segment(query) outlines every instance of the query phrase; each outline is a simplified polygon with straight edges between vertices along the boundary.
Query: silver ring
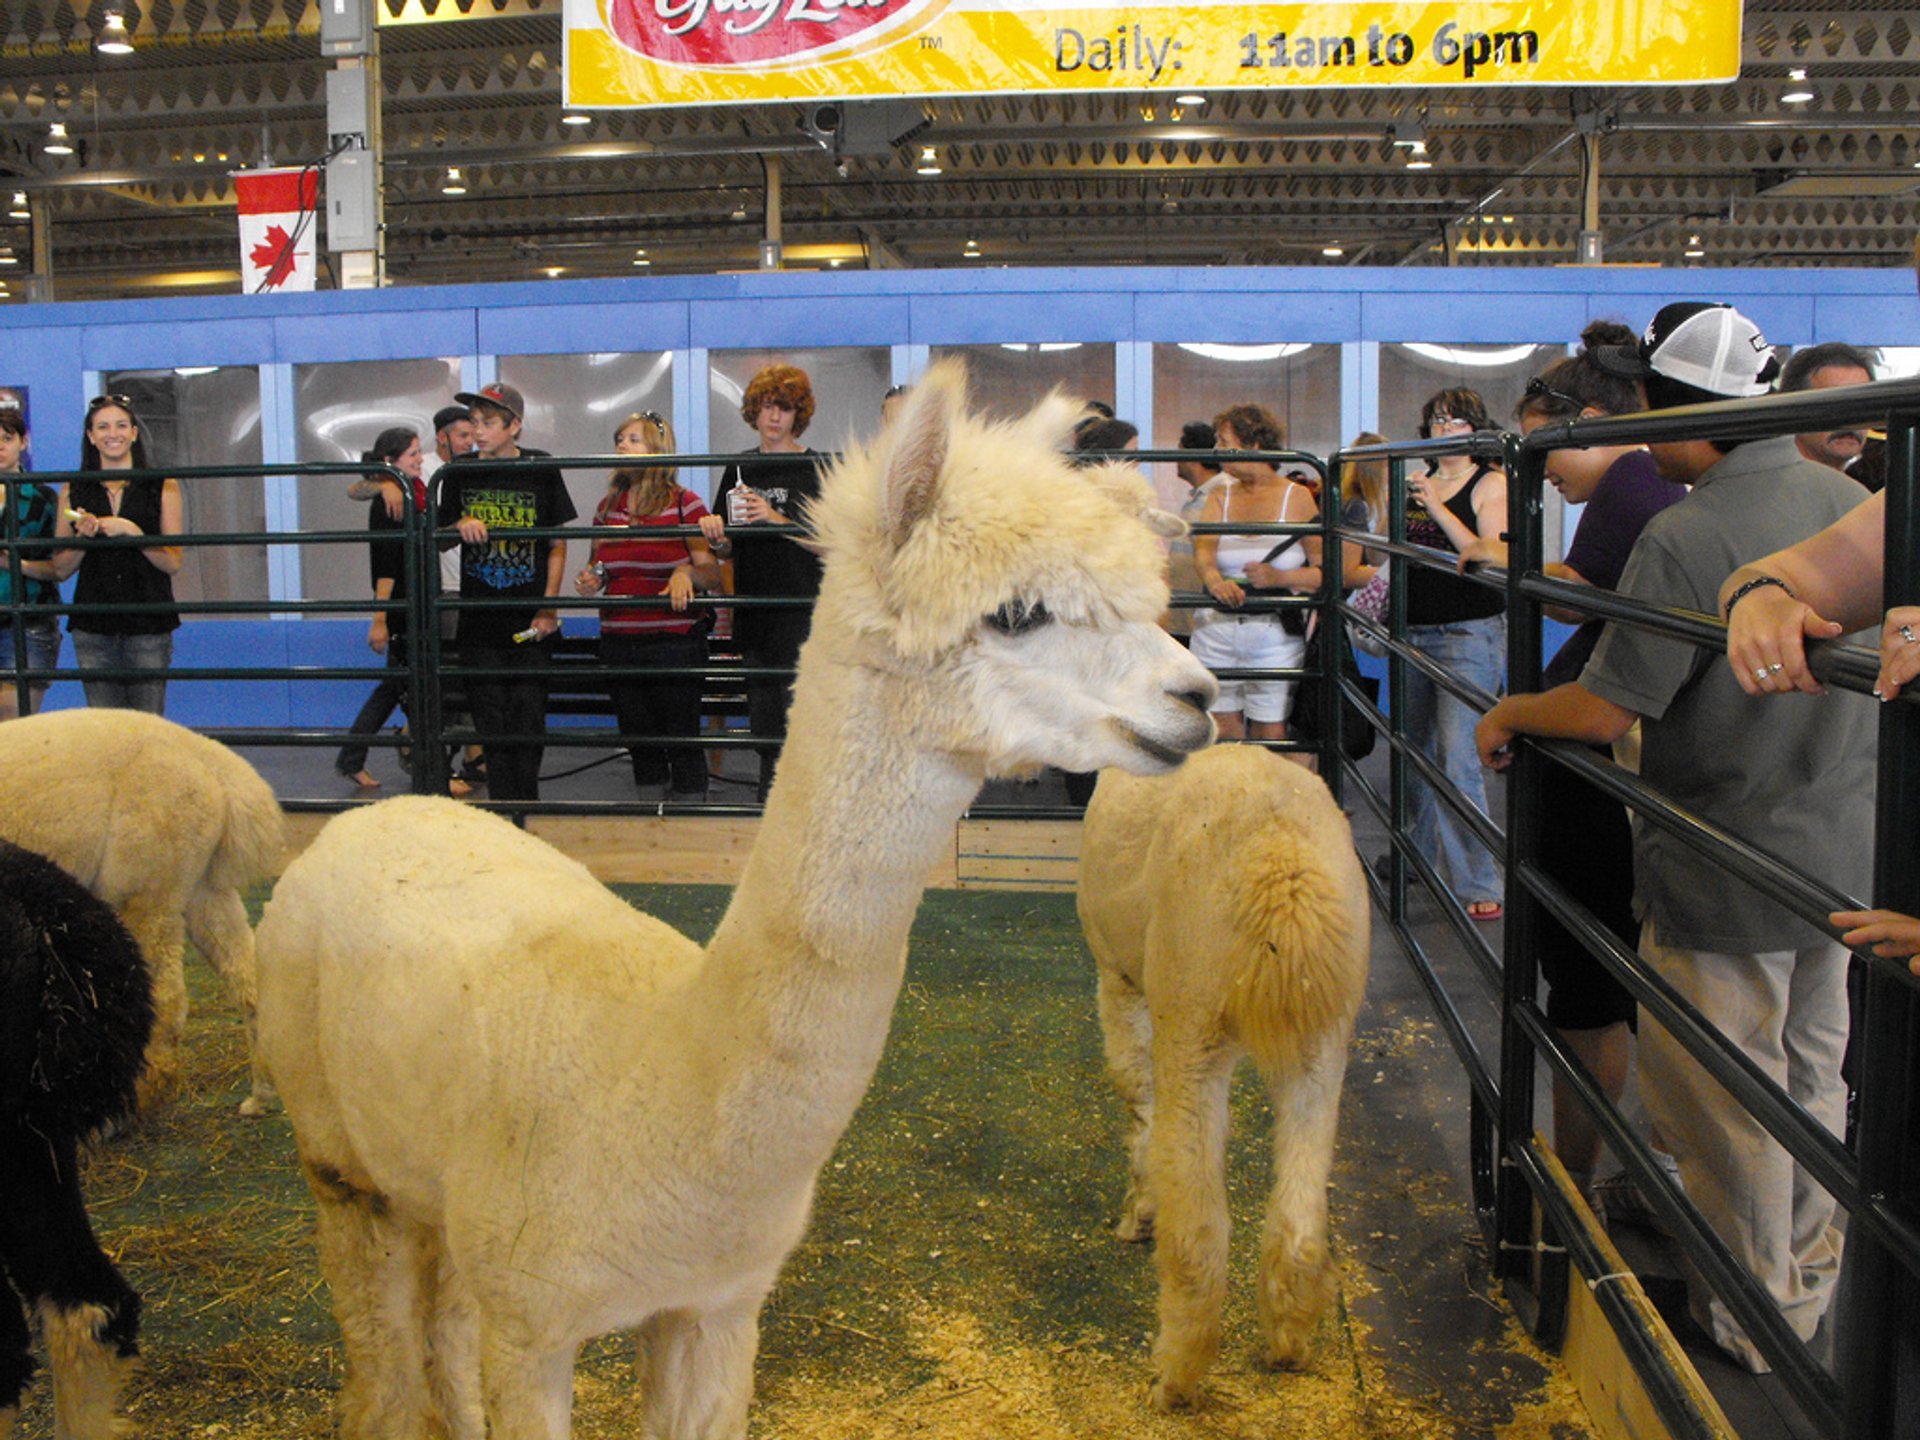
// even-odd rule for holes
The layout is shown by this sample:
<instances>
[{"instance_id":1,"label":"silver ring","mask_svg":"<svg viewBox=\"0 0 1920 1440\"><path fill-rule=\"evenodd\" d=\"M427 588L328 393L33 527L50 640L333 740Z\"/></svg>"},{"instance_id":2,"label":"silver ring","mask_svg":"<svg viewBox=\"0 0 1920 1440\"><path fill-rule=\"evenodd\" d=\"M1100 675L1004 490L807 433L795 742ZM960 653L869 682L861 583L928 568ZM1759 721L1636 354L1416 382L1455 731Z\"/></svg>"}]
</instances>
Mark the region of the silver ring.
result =
<instances>
[{"instance_id":1,"label":"silver ring","mask_svg":"<svg viewBox=\"0 0 1920 1440\"><path fill-rule=\"evenodd\" d=\"M1905 642L1911 644L1920 643L1920 637L1915 634L1911 624L1904 624L1899 627L1899 633Z\"/></svg>"},{"instance_id":2,"label":"silver ring","mask_svg":"<svg viewBox=\"0 0 1920 1440\"><path fill-rule=\"evenodd\" d=\"M1763 682L1768 679L1770 672L1766 667L1760 667L1755 669L1753 673L1756 680Z\"/></svg>"},{"instance_id":3,"label":"silver ring","mask_svg":"<svg viewBox=\"0 0 1920 1440\"><path fill-rule=\"evenodd\" d=\"M1785 668L1781 662L1775 662L1770 664L1766 668L1768 673L1776 673Z\"/></svg>"}]
</instances>

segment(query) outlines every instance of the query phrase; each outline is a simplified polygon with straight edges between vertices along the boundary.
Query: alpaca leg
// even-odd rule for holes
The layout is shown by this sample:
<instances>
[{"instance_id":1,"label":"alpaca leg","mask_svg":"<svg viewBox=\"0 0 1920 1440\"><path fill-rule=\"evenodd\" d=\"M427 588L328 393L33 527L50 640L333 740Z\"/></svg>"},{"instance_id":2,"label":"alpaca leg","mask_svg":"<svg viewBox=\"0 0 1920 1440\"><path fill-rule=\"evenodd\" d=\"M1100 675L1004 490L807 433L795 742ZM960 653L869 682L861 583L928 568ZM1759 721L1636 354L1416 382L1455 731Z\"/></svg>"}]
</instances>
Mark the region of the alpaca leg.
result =
<instances>
[{"instance_id":1,"label":"alpaca leg","mask_svg":"<svg viewBox=\"0 0 1920 1440\"><path fill-rule=\"evenodd\" d=\"M46 1343L54 1393L54 1440L111 1440L126 1433L114 1414L130 1368L131 1356L113 1336L118 1322L113 1312L99 1304L64 1305L46 1299L38 1309Z\"/></svg>"},{"instance_id":2,"label":"alpaca leg","mask_svg":"<svg viewBox=\"0 0 1920 1440\"><path fill-rule=\"evenodd\" d=\"M215 890L202 886L196 893L185 916L188 936L221 977L244 1020L251 1070L250 1096L238 1107L241 1116L258 1117L277 1107L277 1098L258 1046L256 1007L256 969L253 933L240 895L231 890Z\"/></svg>"},{"instance_id":3,"label":"alpaca leg","mask_svg":"<svg viewBox=\"0 0 1920 1440\"><path fill-rule=\"evenodd\" d=\"M1327 1196L1347 1049L1345 1033L1326 1037L1298 1072L1267 1077L1274 1115L1273 1149L1274 1181L1265 1221L1258 1292L1259 1311L1268 1364L1291 1368L1303 1365L1309 1356L1313 1332L1337 1285L1337 1274L1327 1246Z\"/></svg>"},{"instance_id":4,"label":"alpaca leg","mask_svg":"<svg viewBox=\"0 0 1920 1440\"><path fill-rule=\"evenodd\" d=\"M13 1281L37 1310L46 1341L53 1384L56 1440L103 1440L120 1433L113 1413L136 1347L140 1300L97 1246L79 1188L76 1146L71 1139L51 1141L10 1129L0 1148L0 1173L7 1176L7 1203L0 1206L0 1250Z\"/></svg>"},{"instance_id":5,"label":"alpaca leg","mask_svg":"<svg viewBox=\"0 0 1920 1440\"><path fill-rule=\"evenodd\" d=\"M1159 1328L1154 1348L1155 1381L1151 1400L1164 1411L1198 1404L1201 1378L1217 1353L1226 1284L1229 1226L1224 1177L1228 1087L1238 1053L1216 1037L1182 1030L1164 1014L1156 1017L1153 1053L1156 1104L1148 1160L1157 1207L1156 1255L1159 1283Z\"/></svg>"},{"instance_id":6,"label":"alpaca leg","mask_svg":"<svg viewBox=\"0 0 1920 1440\"><path fill-rule=\"evenodd\" d=\"M140 946L152 987L156 1019L146 1053L146 1065L137 1084L137 1106L142 1113L170 1098L179 1088L182 1080L180 1053L189 1010L183 960L185 937L180 907L137 897L120 913L123 921Z\"/></svg>"},{"instance_id":7,"label":"alpaca leg","mask_svg":"<svg viewBox=\"0 0 1920 1440\"><path fill-rule=\"evenodd\" d=\"M653 1317L641 1328L636 1347L636 1362L643 1390L643 1440L744 1440L752 1391L754 1360L757 1352L759 1297L752 1302L702 1314L685 1311L664 1312Z\"/></svg>"},{"instance_id":8,"label":"alpaca leg","mask_svg":"<svg viewBox=\"0 0 1920 1440\"><path fill-rule=\"evenodd\" d=\"M464 1279L443 1245L432 1245L434 1257L428 1333L428 1378L434 1402L451 1440L483 1440L486 1425L480 1382L479 1312Z\"/></svg>"},{"instance_id":9,"label":"alpaca leg","mask_svg":"<svg viewBox=\"0 0 1920 1440\"><path fill-rule=\"evenodd\" d=\"M0 1440L6 1440L11 1435L34 1367L31 1350L31 1334L24 1310L12 1286L7 1282L4 1267L0 1267Z\"/></svg>"},{"instance_id":10,"label":"alpaca leg","mask_svg":"<svg viewBox=\"0 0 1920 1440\"><path fill-rule=\"evenodd\" d=\"M385 1200L354 1190L309 1166L306 1174L316 1201L321 1268L328 1282L345 1349L346 1369L341 1398L343 1440L419 1440L429 1434L430 1398L427 1386L423 1297L420 1283L423 1243L421 1232L384 1214Z\"/></svg>"},{"instance_id":11,"label":"alpaca leg","mask_svg":"<svg viewBox=\"0 0 1920 1440\"><path fill-rule=\"evenodd\" d=\"M1115 1235L1128 1243L1148 1241L1153 1236L1155 1208L1147 1161L1153 1115L1153 1088L1151 1047L1152 1025L1147 1005L1141 991L1123 976L1102 965L1099 972L1099 1006L1108 1075L1132 1114L1132 1127L1129 1146L1129 1181Z\"/></svg>"},{"instance_id":12,"label":"alpaca leg","mask_svg":"<svg viewBox=\"0 0 1920 1440\"><path fill-rule=\"evenodd\" d=\"M481 1320L481 1369L490 1440L566 1440L569 1434L575 1347L536 1351L509 1335L506 1328L484 1313Z\"/></svg>"}]
</instances>

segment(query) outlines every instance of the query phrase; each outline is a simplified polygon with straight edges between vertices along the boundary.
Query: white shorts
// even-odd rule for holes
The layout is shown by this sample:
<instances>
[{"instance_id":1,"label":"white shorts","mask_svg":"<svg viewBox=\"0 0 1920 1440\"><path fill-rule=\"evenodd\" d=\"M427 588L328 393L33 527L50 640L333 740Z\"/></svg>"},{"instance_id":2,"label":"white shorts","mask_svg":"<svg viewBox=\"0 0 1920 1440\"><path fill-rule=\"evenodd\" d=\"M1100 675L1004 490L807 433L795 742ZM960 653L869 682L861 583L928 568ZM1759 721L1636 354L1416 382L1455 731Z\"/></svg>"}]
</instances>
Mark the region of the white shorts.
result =
<instances>
[{"instance_id":1,"label":"white shorts","mask_svg":"<svg viewBox=\"0 0 1920 1440\"><path fill-rule=\"evenodd\" d=\"M1190 640L1190 652L1211 670L1296 668L1305 657L1305 638L1287 634L1277 619L1270 616L1239 618L1216 611L1196 612L1196 626ZM1288 680L1257 680L1221 679L1219 697L1211 709L1216 713L1245 713L1247 720L1260 723L1284 723L1290 711L1295 682Z\"/></svg>"}]
</instances>

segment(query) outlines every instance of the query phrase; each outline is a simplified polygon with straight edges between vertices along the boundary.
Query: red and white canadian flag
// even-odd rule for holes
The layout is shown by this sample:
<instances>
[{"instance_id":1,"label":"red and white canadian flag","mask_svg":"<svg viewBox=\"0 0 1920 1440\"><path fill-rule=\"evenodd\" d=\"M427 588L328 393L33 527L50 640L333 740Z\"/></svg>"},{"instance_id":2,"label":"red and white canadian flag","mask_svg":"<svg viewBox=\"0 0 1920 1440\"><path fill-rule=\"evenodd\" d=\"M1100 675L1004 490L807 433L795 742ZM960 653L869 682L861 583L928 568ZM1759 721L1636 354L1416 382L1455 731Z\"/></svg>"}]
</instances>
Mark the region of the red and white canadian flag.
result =
<instances>
[{"instance_id":1,"label":"red and white canadian flag","mask_svg":"<svg viewBox=\"0 0 1920 1440\"><path fill-rule=\"evenodd\" d=\"M244 172L235 175L244 293L308 292L315 289L317 243L314 220L317 207L319 174L312 166Z\"/></svg>"}]
</instances>

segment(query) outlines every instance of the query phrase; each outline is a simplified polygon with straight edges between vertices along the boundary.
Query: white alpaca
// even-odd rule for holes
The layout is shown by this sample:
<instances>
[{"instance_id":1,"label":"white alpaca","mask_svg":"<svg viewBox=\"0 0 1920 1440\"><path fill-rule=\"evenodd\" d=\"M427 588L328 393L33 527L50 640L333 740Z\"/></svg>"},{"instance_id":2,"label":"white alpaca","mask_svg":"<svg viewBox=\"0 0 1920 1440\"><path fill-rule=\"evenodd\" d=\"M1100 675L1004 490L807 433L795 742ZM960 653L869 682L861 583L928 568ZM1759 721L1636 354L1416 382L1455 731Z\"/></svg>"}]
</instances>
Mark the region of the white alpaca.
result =
<instances>
[{"instance_id":1,"label":"white alpaca","mask_svg":"<svg viewBox=\"0 0 1920 1440\"><path fill-rule=\"evenodd\" d=\"M1099 998L1109 1074L1134 1115L1129 1188L1116 1234L1126 1241L1155 1239L1160 1292L1152 1401L1163 1410L1198 1403L1201 1378L1217 1352L1227 1273L1229 1223L1224 1176L1229 1082L1242 1055L1251 1055L1269 1088L1274 1114L1274 1176L1263 1236L1258 1303L1268 1363L1299 1365L1336 1280L1327 1247L1327 1190L1348 1041L1367 978L1370 933L1367 892L1347 821L1318 777L1258 746L1221 746L1195 757L1172 776L1147 780L1105 772L1085 813L1077 904L1086 939L1099 965Z\"/></svg>"},{"instance_id":2,"label":"white alpaca","mask_svg":"<svg viewBox=\"0 0 1920 1440\"><path fill-rule=\"evenodd\" d=\"M116 709L85 709L45 713L0 724L0 837L52 859L113 908L139 943L152 980L156 1019L138 1092L142 1110L169 1096L181 1083L180 1052L188 1011L183 949L188 936L221 976L247 1020L253 1082L241 1115L265 1114L274 1098L253 1042L255 990L254 941L240 892L270 875L284 856L285 820L272 790L248 763L223 745L152 714Z\"/></svg>"},{"instance_id":3,"label":"white alpaca","mask_svg":"<svg viewBox=\"0 0 1920 1440\"><path fill-rule=\"evenodd\" d=\"M805 1227L816 1174L843 1132L879 1061L924 880L984 777L1044 764L1160 772L1210 740L1211 676L1156 627L1167 596L1145 483L1130 467L1075 471L1061 459L1077 407L1054 397L1018 424L990 426L963 414L962 373L939 367L871 451L857 447L828 477L812 518L827 565L776 783L735 899L706 950L627 906L572 861L502 821L440 799L401 798L335 819L279 883L260 929L262 1044L285 1099L319 1213L321 1253L347 1349L343 1431L350 1440L411 1440L442 1427L461 1439L548 1440L568 1435L574 1354L588 1337L637 1326L643 1435L668 1440L744 1435L762 1302Z\"/></svg>"}]
</instances>

